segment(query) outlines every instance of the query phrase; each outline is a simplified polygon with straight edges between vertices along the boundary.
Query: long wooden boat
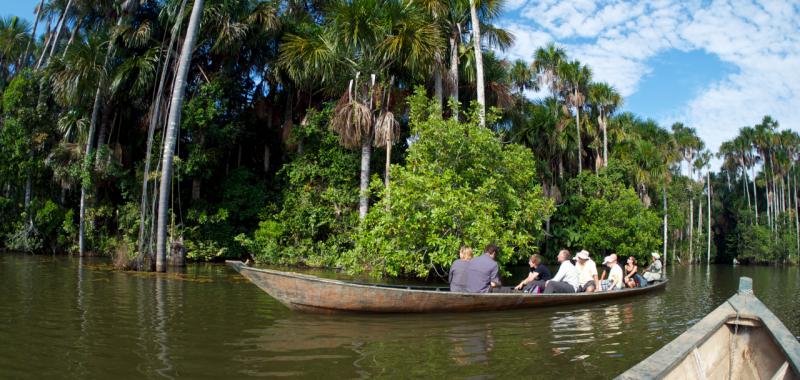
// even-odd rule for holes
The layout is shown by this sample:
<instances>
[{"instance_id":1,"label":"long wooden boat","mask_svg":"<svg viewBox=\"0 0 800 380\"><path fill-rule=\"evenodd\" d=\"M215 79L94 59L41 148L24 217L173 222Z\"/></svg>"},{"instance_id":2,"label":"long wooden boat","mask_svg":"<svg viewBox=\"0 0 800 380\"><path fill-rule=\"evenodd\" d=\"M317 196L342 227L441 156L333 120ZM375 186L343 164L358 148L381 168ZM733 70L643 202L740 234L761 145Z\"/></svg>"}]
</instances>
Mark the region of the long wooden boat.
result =
<instances>
[{"instance_id":1,"label":"long wooden boat","mask_svg":"<svg viewBox=\"0 0 800 380\"><path fill-rule=\"evenodd\" d=\"M738 292L692 327L667 345L616 378L619 379L800 379L800 343L775 315L753 295L751 278L741 277Z\"/></svg>"},{"instance_id":2,"label":"long wooden boat","mask_svg":"<svg viewBox=\"0 0 800 380\"><path fill-rule=\"evenodd\" d=\"M309 275L250 267L239 261L226 261L228 265L273 297L291 309L309 312L325 313L346 312L402 313L455 312L507 310L580 303L612 299L641 294L665 288L667 280L645 287L606 292L563 294L495 293L478 294L474 293L451 292L446 288L364 284L321 278Z\"/></svg>"}]
</instances>

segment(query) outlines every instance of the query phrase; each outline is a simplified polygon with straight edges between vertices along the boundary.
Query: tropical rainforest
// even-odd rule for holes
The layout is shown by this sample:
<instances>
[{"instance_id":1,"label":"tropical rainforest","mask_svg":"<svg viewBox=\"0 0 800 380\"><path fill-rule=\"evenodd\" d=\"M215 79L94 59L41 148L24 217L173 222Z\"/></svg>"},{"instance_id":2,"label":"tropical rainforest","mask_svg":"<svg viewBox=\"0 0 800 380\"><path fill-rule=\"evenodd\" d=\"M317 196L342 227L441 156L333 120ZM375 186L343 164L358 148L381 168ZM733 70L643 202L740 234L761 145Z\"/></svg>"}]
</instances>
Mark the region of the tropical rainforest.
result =
<instances>
[{"instance_id":1,"label":"tropical rainforest","mask_svg":"<svg viewBox=\"0 0 800 380\"><path fill-rule=\"evenodd\" d=\"M443 275L463 244L479 249L490 242L501 247L500 263L514 265L536 252L552 260L559 249L588 249L597 260L612 252L644 258L659 251L669 265L714 262L799 263L798 193L800 136L771 117L741 121L739 134L712 153L689 124L661 125L645 116L622 111L624 99L612 85L594 80L591 67L573 59L558 45L541 46L527 61L505 59L503 53L523 43L499 25L503 0L41 0L32 14L0 18L0 246L6 251L110 256L119 268L164 271L174 256L202 262L247 257L261 263L318 266L389 276L425 277Z\"/></svg>"}]
</instances>

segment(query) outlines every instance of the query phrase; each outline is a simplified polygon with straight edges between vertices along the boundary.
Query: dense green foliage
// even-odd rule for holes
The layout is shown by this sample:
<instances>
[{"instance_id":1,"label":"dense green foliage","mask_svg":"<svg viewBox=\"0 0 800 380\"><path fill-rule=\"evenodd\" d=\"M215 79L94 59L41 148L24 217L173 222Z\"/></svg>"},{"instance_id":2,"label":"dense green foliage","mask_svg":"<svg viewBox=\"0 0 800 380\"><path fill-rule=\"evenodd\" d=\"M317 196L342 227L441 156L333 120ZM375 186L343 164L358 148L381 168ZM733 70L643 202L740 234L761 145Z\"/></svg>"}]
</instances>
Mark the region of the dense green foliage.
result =
<instances>
[{"instance_id":1,"label":"dense green foliage","mask_svg":"<svg viewBox=\"0 0 800 380\"><path fill-rule=\"evenodd\" d=\"M552 213L552 203L544 197L535 179L533 154L526 148L517 144L502 145L491 130L480 127L476 111L466 123L442 118L439 106L428 99L420 88L410 99L410 126L414 141L409 148L405 165L392 166L390 186L378 190L380 200L371 210L356 237L355 248L344 261L347 268L364 268L391 275L410 274L425 276L438 267L448 267L461 245L480 248L494 242L501 248L500 263L512 263L537 250L536 245L542 238L542 221Z\"/></svg>"},{"instance_id":2,"label":"dense green foliage","mask_svg":"<svg viewBox=\"0 0 800 380\"><path fill-rule=\"evenodd\" d=\"M386 275L423 276L444 272L462 243L479 249L490 241L502 246L501 262L510 266L535 251L552 260L560 248L587 249L598 259L611 252L639 257L660 250L668 262L799 262L800 252L798 213L800 137L768 116L721 146L716 156L724 161L719 171L711 172L712 155L694 129L678 122L668 127L630 113L618 113L624 99L611 85L593 80L591 68L567 56L564 50L553 44L539 48L530 61L507 61L495 52L513 45L513 35L495 24L504 1L478 3L487 128L478 127L474 110L479 72L469 1L356 0L310 3L264 0L240 1L207 0L197 43L192 52L174 159L174 179L164 192L169 208L169 241L186 249L189 260L215 260L253 256L258 262L331 266ZM66 15L63 31L54 45L55 30L47 28L42 38L32 39L28 22L0 23L0 248L33 252L78 253L79 221L85 221L85 242L88 253L117 256L119 265L144 269L153 252L165 126L191 1L84 2L47 1L38 24L40 34L46 20ZM534 100L523 95L536 88L549 96Z\"/></svg>"},{"instance_id":3,"label":"dense green foliage","mask_svg":"<svg viewBox=\"0 0 800 380\"><path fill-rule=\"evenodd\" d=\"M634 190L624 185L619 175L603 172L599 175L585 173L571 180L568 186L568 195L563 206L559 207L553 222L560 227L555 232L556 246L574 250L586 249L599 257L613 253L624 256L633 256L645 262L652 251L659 251L662 242L659 236L661 221L657 213L645 207Z\"/></svg>"}]
</instances>

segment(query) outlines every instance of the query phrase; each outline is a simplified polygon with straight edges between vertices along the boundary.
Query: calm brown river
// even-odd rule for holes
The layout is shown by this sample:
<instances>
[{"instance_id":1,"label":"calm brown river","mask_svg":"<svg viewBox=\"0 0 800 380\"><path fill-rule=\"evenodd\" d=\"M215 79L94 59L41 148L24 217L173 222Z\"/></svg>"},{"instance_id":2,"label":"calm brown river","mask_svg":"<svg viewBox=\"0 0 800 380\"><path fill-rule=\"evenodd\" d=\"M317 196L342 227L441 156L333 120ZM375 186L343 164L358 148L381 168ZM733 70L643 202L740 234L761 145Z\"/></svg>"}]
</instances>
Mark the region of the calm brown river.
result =
<instances>
[{"instance_id":1,"label":"calm brown river","mask_svg":"<svg viewBox=\"0 0 800 380\"><path fill-rule=\"evenodd\" d=\"M105 262L73 258L1 254L0 259L0 286L4 292L0 306L0 379L85 378L97 379L156 378L262 378L266 377L353 378L609 378L619 374L673 339L735 292L739 276L753 276L756 295L796 334L800 336L800 268L705 266L669 268L671 282L664 292L615 301L523 311L468 314L315 316L290 311L224 265L190 265L185 274L154 275L111 271Z\"/></svg>"}]
</instances>

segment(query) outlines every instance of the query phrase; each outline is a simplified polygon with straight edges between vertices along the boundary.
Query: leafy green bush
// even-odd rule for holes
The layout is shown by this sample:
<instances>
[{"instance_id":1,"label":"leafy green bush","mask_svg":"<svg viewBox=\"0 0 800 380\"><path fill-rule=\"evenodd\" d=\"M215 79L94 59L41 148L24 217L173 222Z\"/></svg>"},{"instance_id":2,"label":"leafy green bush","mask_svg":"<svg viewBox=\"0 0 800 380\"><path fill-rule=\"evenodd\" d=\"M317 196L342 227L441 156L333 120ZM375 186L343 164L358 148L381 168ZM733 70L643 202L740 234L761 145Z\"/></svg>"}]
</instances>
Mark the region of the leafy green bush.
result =
<instances>
[{"instance_id":1,"label":"leafy green bush","mask_svg":"<svg viewBox=\"0 0 800 380\"><path fill-rule=\"evenodd\" d=\"M621 183L619 176L610 173L598 175L586 172L568 182L565 204L557 210L554 220L554 234L559 247L575 250L586 249L598 258L611 253L616 253L622 256L632 256L646 260L650 252L659 250L661 242L659 236L661 221L656 211L645 208L635 191Z\"/></svg>"},{"instance_id":2,"label":"leafy green bush","mask_svg":"<svg viewBox=\"0 0 800 380\"><path fill-rule=\"evenodd\" d=\"M373 207L356 235L355 248L340 260L342 266L352 271L366 270L375 274L427 276L433 270L450 265L462 243L479 249L492 242L501 247L500 264L512 262L536 250L536 243L542 232L542 222L553 210L552 202L544 198L535 178L535 162L530 150L518 144L503 145L492 131L479 125L476 113L465 123L442 118L438 105L428 100L420 89L409 99L411 132L414 139L409 148L405 166L392 165L390 188L384 189L381 181L373 181L381 199ZM495 115L488 115L491 123Z\"/></svg>"},{"instance_id":3,"label":"leafy green bush","mask_svg":"<svg viewBox=\"0 0 800 380\"><path fill-rule=\"evenodd\" d=\"M359 164L358 155L339 146L338 137L327 128L332 110L328 107L321 112L311 111L307 117L308 124L296 126L292 132L294 137L302 136L304 151L285 165L278 174L281 181L285 181L279 202L273 207L276 211L273 215L263 218L253 236L239 235L236 239L261 262L282 263L303 263L314 266L333 265L340 253L352 247L351 234L358 220L355 210L358 199L357 169Z\"/></svg>"}]
</instances>

